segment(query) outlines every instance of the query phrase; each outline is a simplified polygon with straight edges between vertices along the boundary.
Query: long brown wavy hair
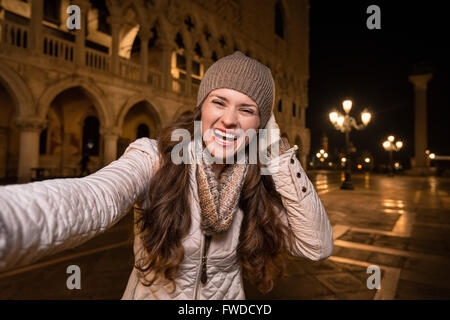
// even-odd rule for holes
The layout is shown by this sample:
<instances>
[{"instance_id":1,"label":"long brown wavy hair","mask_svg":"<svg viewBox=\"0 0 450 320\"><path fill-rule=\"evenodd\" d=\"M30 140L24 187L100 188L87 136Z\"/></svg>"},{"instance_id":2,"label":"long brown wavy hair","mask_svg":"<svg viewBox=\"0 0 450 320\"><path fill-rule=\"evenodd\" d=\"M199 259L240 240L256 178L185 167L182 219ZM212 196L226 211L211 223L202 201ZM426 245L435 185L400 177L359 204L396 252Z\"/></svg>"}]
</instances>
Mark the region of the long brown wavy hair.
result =
<instances>
[{"instance_id":1,"label":"long brown wavy hair","mask_svg":"<svg viewBox=\"0 0 450 320\"><path fill-rule=\"evenodd\" d=\"M155 280L162 278L170 280L175 291L175 280L179 267L184 257L184 251L182 240L189 230L191 221L189 186L190 165L184 163L177 165L172 162L171 157L172 148L180 141L171 141L172 130L179 129L187 129L193 137L194 129L194 120L201 120L201 108L196 108L195 112L184 113L173 122L162 130L158 138L159 168L154 174L151 180L148 194L150 206L137 217L136 222L137 231L142 240L145 251L145 258L137 261L135 267L140 271L143 285L149 286L153 284ZM244 213L237 250L238 261L243 268L243 276L264 293L271 291L276 278L285 274L285 264L283 252L287 247L292 245L292 234L282 222L277 213L283 207L280 196L276 190L271 175L260 175L260 163L249 166L240 197L239 206ZM150 279L146 277L152 272Z\"/></svg>"}]
</instances>

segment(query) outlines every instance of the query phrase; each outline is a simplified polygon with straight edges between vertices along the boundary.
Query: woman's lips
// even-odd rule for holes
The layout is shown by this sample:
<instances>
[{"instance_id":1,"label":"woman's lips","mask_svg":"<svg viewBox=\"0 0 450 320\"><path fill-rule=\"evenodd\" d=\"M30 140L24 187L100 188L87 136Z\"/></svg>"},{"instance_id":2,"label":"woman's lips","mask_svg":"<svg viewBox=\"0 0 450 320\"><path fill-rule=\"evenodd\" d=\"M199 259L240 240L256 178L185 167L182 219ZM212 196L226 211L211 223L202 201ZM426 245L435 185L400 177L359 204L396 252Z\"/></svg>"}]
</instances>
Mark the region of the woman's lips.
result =
<instances>
[{"instance_id":1,"label":"woman's lips","mask_svg":"<svg viewBox=\"0 0 450 320\"><path fill-rule=\"evenodd\" d=\"M228 133L222 129L214 129L213 132L214 132L213 136L215 141L219 144L225 147L234 144L237 140L237 136L233 134L229 133Z\"/></svg>"}]
</instances>

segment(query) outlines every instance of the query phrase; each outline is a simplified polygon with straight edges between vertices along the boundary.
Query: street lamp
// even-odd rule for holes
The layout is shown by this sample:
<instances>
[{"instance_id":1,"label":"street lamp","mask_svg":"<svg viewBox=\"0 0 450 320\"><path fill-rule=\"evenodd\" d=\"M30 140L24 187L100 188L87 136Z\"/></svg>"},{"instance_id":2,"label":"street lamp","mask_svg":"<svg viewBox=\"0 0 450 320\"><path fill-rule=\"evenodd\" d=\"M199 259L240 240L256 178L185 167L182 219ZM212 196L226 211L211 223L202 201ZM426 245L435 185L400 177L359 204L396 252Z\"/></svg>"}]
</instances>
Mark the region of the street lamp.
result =
<instances>
[{"instance_id":1,"label":"street lamp","mask_svg":"<svg viewBox=\"0 0 450 320\"><path fill-rule=\"evenodd\" d=\"M354 189L351 180L351 174L350 151L350 144L349 135L352 129L361 130L367 126L371 119L371 113L365 108L361 114L361 118L362 124L358 125L355 118L349 115L352 107L352 100L346 100L341 104L346 114L341 114L340 112L334 111L329 114L329 119L336 129L344 133L345 133L346 149L345 173L345 179L342 185L341 184L341 189L346 189L350 190Z\"/></svg>"},{"instance_id":2,"label":"street lamp","mask_svg":"<svg viewBox=\"0 0 450 320\"><path fill-rule=\"evenodd\" d=\"M384 149L389 152L389 176L393 176L394 175L393 170L393 151L399 151L403 146L403 142L399 140L394 143L395 138L393 135L389 135L391 136L388 136L387 140L382 143Z\"/></svg>"},{"instance_id":3,"label":"street lamp","mask_svg":"<svg viewBox=\"0 0 450 320\"><path fill-rule=\"evenodd\" d=\"M316 157L317 157L319 161L323 163L328 157L328 154L324 151L326 150L322 149L320 151L316 153Z\"/></svg>"}]
</instances>

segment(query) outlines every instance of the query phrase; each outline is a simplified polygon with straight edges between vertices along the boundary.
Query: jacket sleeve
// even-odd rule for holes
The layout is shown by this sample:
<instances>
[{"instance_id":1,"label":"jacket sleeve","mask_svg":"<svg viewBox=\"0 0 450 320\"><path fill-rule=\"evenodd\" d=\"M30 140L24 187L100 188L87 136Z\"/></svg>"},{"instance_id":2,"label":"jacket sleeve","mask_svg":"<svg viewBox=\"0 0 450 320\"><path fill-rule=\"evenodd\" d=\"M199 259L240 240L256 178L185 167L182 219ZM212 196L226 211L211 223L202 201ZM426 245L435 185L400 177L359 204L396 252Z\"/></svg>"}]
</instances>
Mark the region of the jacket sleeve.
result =
<instances>
[{"instance_id":1,"label":"jacket sleeve","mask_svg":"<svg viewBox=\"0 0 450 320\"><path fill-rule=\"evenodd\" d=\"M333 249L333 245L332 228L325 209L312 184L295 155L295 147L288 150L269 162L268 166L275 184L276 190L280 193L284 208L281 213L281 218L288 226L294 235L295 243L293 248L289 248L290 253L296 256L304 257L316 261L321 260L331 256Z\"/></svg>"},{"instance_id":2,"label":"jacket sleeve","mask_svg":"<svg viewBox=\"0 0 450 320\"><path fill-rule=\"evenodd\" d=\"M133 204L145 196L151 176L157 163L157 152L156 141L145 138L141 138L130 144L123 156L95 173L83 178L72 178L56 179L37 182L0 187L0 272L31 263L47 255L56 253L82 244L115 224L132 208Z\"/></svg>"}]
</instances>

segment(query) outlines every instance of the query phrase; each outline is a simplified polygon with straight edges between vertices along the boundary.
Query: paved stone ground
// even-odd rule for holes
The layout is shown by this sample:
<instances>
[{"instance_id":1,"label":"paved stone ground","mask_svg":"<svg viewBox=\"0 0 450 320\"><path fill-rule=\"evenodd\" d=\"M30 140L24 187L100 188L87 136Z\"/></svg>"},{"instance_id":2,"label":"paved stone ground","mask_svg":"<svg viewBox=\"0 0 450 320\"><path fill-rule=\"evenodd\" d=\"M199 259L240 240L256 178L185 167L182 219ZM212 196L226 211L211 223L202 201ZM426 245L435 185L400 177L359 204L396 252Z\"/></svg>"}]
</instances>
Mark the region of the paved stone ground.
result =
<instances>
[{"instance_id":1,"label":"paved stone ground","mask_svg":"<svg viewBox=\"0 0 450 320\"><path fill-rule=\"evenodd\" d=\"M324 204L332 224L335 246L332 256L326 260L315 262L293 257L288 258L288 276L276 282L273 291L263 296L250 283L245 282L246 299L450 299L450 278L447 274L450 266L450 178L396 176L392 178L379 175L354 175L353 180L355 187L354 191L340 190L340 175L323 172L309 172L310 177ZM47 258L31 266L0 275L0 299L119 299L122 295L133 265L131 215L129 215L109 231L81 246ZM66 286L67 275L66 270L70 264L79 265L82 273L81 290L68 290ZM366 283L368 276L367 269L368 265L378 265L381 271L381 289L368 290Z\"/></svg>"}]
</instances>

